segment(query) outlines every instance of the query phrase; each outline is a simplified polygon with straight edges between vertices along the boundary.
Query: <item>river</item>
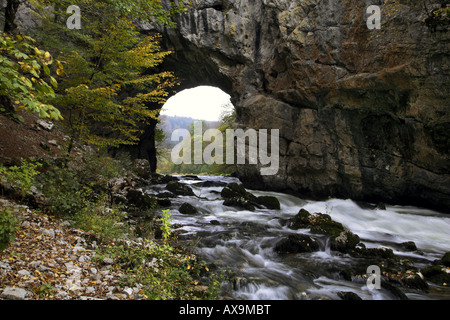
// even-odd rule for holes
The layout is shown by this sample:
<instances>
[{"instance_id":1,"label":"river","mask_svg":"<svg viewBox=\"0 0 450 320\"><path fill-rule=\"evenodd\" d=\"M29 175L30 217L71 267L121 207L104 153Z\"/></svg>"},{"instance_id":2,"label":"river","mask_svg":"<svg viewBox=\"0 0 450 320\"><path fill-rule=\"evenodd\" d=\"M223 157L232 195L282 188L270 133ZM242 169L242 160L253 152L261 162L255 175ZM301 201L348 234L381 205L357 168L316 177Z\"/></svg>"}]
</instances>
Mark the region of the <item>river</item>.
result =
<instances>
[{"instance_id":1,"label":"river","mask_svg":"<svg viewBox=\"0 0 450 320\"><path fill-rule=\"evenodd\" d=\"M282 210L257 209L250 211L224 206L220 194L225 184L232 182L240 182L237 178L201 176L201 180L179 177L181 182L190 185L197 196L179 196L173 199L171 212L174 226L178 226L176 230L180 238L197 240L197 254L203 259L220 267L230 268L236 275L231 294L232 299L267 300L318 299L340 299L337 292L353 292L365 300L388 300L396 298L386 289L369 289L364 279L346 279L340 275L347 267L362 262L357 258L331 251L325 237L320 244L320 252L280 255L273 250L275 244L283 238L292 233L309 234L309 229L293 230L285 226L284 222L296 215L301 208L314 212L328 213L333 220L341 223L348 229L359 236L367 248L376 247L392 248L395 254L412 262L415 267L428 266L433 260L441 258L444 253L450 250L450 216L430 210L414 207L387 205L385 210L369 208L370 206L359 205L352 200L332 199L325 201L312 201L277 192L247 190L257 196L268 195L278 197ZM411 291L405 293L409 299L450 299L450 289L430 283L429 293ZM195 215L180 214L177 209L184 201L196 207L199 213ZM407 241L414 241L419 251L409 252L404 250L398 245ZM159 193L165 185L157 185L147 188L147 193ZM210 181L210 186L205 188L204 181Z\"/></svg>"}]
</instances>

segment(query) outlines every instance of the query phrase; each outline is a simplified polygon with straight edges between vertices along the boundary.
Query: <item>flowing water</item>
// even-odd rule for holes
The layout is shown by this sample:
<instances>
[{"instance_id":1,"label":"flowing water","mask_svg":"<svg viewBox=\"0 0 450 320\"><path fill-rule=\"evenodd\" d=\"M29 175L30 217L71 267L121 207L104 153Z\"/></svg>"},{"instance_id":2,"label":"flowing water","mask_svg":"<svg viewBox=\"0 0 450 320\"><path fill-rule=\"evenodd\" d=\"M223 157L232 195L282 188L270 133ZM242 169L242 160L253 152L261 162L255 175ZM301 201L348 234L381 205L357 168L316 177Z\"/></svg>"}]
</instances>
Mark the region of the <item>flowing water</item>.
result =
<instances>
[{"instance_id":1,"label":"flowing water","mask_svg":"<svg viewBox=\"0 0 450 320\"><path fill-rule=\"evenodd\" d=\"M349 200L332 199L327 201L309 201L287 194L272 192L247 190L257 196L266 195L277 196L281 205L281 210L257 209L253 212L225 206L219 193L228 182L239 182L236 178L212 177L200 177L202 181L180 178L182 182L190 185L198 197L188 196L180 196L172 200L172 207L176 208L186 201L196 207L199 213L195 215L182 215L175 209L171 209L173 224L182 226L177 229L180 237L197 240L198 253L205 261L229 268L237 274L231 293L234 299L266 300L287 299L339 299L337 293L343 291L356 293L363 299L391 299L395 298L391 293L383 289L379 290L368 288L364 279L346 280L339 274L349 266L362 262L358 259L332 251L326 238L319 238L321 250L317 252L286 255L278 255L273 249L276 243L288 234L297 233L309 234L309 229L291 230L283 222L295 216L301 208L314 212L328 213L332 219L341 223L348 229L359 236L367 248L376 247L392 248L395 254L414 262L415 267L427 266L450 250L450 216L429 210L414 207L396 206L387 206L386 210L370 209ZM450 299L450 289L435 286L430 283L430 293L405 292L410 299ZM406 252L397 245L407 241L414 241L421 252ZM150 187L146 192L153 193L160 192L164 185ZM205 181L217 186L203 187Z\"/></svg>"}]
</instances>

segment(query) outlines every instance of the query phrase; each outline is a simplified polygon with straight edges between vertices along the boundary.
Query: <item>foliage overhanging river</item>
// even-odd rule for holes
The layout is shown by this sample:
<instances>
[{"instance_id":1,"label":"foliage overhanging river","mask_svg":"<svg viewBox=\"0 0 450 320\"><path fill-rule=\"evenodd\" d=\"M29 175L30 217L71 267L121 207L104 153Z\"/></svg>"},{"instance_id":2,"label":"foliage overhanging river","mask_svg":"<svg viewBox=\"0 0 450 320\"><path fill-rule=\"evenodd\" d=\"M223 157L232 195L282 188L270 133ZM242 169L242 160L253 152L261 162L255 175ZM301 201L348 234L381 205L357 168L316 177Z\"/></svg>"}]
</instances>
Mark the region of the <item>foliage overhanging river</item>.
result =
<instances>
[{"instance_id":1,"label":"foliage overhanging river","mask_svg":"<svg viewBox=\"0 0 450 320\"><path fill-rule=\"evenodd\" d=\"M207 262L222 267L228 267L237 274L231 293L233 299L265 300L288 299L339 299L337 292L353 292L363 299L395 299L391 292L384 289L377 290L368 288L365 279L344 279L339 272L356 263L362 263L358 259L342 253L331 251L326 240L321 243L319 252L279 255L273 249L276 243L281 239L292 233L310 234L308 229L291 230L282 222L294 217L302 207L310 212L328 213L335 220L359 236L367 248L378 247L392 248L396 255L409 260L418 268L430 265L434 259L440 259L445 252L450 251L450 216L429 210L415 207L395 206L386 206L386 210L369 209L350 200L331 199L327 201L310 201L282 193L247 190L257 196L272 195L279 199L282 210L257 209L253 212L225 206L219 193L227 183L240 181L235 178L206 176L196 180L180 178L180 182L189 184L197 196L180 196L172 200L172 208L176 208L186 201L197 208L199 214L193 215L180 214L176 209L171 210L174 225L183 225L176 230L182 239L198 239L197 250L198 255ZM430 284L429 292L405 292L409 299L450 299L450 289L440 287ZM419 251L407 252L397 245L407 241L414 241ZM159 193L166 185L156 185L147 188L147 193ZM214 186L205 187L205 181Z\"/></svg>"}]
</instances>

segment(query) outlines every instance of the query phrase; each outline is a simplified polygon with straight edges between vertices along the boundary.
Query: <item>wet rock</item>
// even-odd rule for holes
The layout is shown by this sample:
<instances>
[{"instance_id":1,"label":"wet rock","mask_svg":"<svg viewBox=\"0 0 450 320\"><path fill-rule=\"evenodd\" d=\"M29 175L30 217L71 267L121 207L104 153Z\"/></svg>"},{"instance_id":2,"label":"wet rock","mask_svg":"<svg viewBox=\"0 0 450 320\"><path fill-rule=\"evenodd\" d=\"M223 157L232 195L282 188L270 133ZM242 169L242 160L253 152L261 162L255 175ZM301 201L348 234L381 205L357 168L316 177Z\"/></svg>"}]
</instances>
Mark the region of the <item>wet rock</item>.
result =
<instances>
[{"instance_id":1,"label":"wet rock","mask_svg":"<svg viewBox=\"0 0 450 320\"><path fill-rule=\"evenodd\" d=\"M338 251L343 253L347 253L350 252L355 249L358 244L360 240L359 236L355 234L348 230L342 232L336 237L332 237L330 246L332 250Z\"/></svg>"},{"instance_id":2,"label":"wet rock","mask_svg":"<svg viewBox=\"0 0 450 320\"><path fill-rule=\"evenodd\" d=\"M337 293L337 295L343 300L348 300L352 301L361 300L363 299L356 294L357 293L351 292L346 292L342 291Z\"/></svg>"},{"instance_id":3,"label":"wet rock","mask_svg":"<svg viewBox=\"0 0 450 320\"><path fill-rule=\"evenodd\" d=\"M450 267L450 252L446 252L448 253L445 253L441 259L442 264L447 267Z\"/></svg>"},{"instance_id":4,"label":"wet rock","mask_svg":"<svg viewBox=\"0 0 450 320\"><path fill-rule=\"evenodd\" d=\"M192 205L188 203L184 203L180 206L179 211L180 213L190 215L197 214L198 212L198 210Z\"/></svg>"},{"instance_id":5,"label":"wet rock","mask_svg":"<svg viewBox=\"0 0 450 320\"><path fill-rule=\"evenodd\" d=\"M404 242L400 244L400 247L404 250L409 252L416 251L417 251L417 247L415 243L412 241L407 241L409 242Z\"/></svg>"},{"instance_id":6,"label":"wet rock","mask_svg":"<svg viewBox=\"0 0 450 320\"><path fill-rule=\"evenodd\" d=\"M297 215L290 219L288 226L293 229L310 228L311 232L314 233L329 235L334 236L339 236L342 232L346 230L341 223L332 220L330 216L331 215L319 213L310 214L306 209L301 209Z\"/></svg>"},{"instance_id":7,"label":"wet rock","mask_svg":"<svg viewBox=\"0 0 450 320\"><path fill-rule=\"evenodd\" d=\"M250 193L246 191L243 185L236 183L229 183L221 190L221 195L225 200L223 204L226 206L230 206L242 208L246 210L253 211L255 210L255 205L257 205L257 197Z\"/></svg>"},{"instance_id":8,"label":"wet rock","mask_svg":"<svg viewBox=\"0 0 450 320\"><path fill-rule=\"evenodd\" d=\"M244 197L245 199L247 196L247 192L244 186L235 182L227 184L222 190L220 195L224 198Z\"/></svg>"},{"instance_id":9,"label":"wet rock","mask_svg":"<svg viewBox=\"0 0 450 320\"><path fill-rule=\"evenodd\" d=\"M296 253L313 252L319 250L319 245L316 240L311 237L307 235L297 234L293 234L283 239L277 243L274 249L277 253L281 254L292 253Z\"/></svg>"},{"instance_id":10,"label":"wet rock","mask_svg":"<svg viewBox=\"0 0 450 320\"><path fill-rule=\"evenodd\" d=\"M290 228L295 229L310 228L311 233L323 234L330 236L331 243L330 244L332 250L344 253L348 253L355 249L358 244L359 244L360 240L359 236L346 229L341 223L332 220L329 214L316 213L312 214L302 208L294 217L289 220L288 225Z\"/></svg>"},{"instance_id":11,"label":"wet rock","mask_svg":"<svg viewBox=\"0 0 450 320\"><path fill-rule=\"evenodd\" d=\"M375 210L376 209L383 210L386 210L386 206L383 202L379 202L376 206Z\"/></svg>"},{"instance_id":12,"label":"wet rock","mask_svg":"<svg viewBox=\"0 0 450 320\"><path fill-rule=\"evenodd\" d=\"M328 214L316 213L310 218L311 226L311 232L333 236L338 236L346 230L342 224L338 222L332 220Z\"/></svg>"},{"instance_id":13,"label":"wet rock","mask_svg":"<svg viewBox=\"0 0 450 320\"><path fill-rule=\"evenodd\" d=\"M310 224L310 219L311 215L308 211L302 208L294 217L289 220L288 224L289 228L297 230L298 229L305 228L309 228L311 223Z\"/></svg>"},{"instance_id":14,"label":"wet rock","mask_svg":"<svg viewBox=\"0 0 450 320\"><path fill-rule=\"evenodd\" d=\"M419 274L411 274L403 277L401 280L402 285L403 285L409 288L425 291L428 290L429 286Z\"/></svg>"},{"instance_id":15,"label":"wet rock","mask_svg":"<svg viewBox=\"0 0 450 320\"><path fill-rule=\"evenodd\" d=\"M382 288L388 291L392 294L397 298L401 300L409 300L407 296L405 295L401 289L396 286L392 284L387 281L382 280L381 283L381 288Z\"/></svg>"},{"instance_id":16,"label":"wet rock","mask_svg":"<svg viewBox=\"0 0 450 320\"><path fill-rule=\"evenodd\" d=\"M182 178L184 180L193 180L200 181L201 179L196 175L183 175Z\"/></svg>"},{"instance_id":17,"label":"wet rock","mask_svg":"<svg viewBox=\"0 0 450 320\"><path fill-rule=\"evenodd\" d=\"M253 204L248 200L242 197L232 197L234 198L229 198L224 201L223 204L223 205L227 206L236 207L242 208L249 211L255 211L255 208Z\"/></svg>"},{"instance_id":18,"label":"wet rock","mask_svg":"<svg viewBox=\"0 0 450 320\"><path fill-rule=\"evenodd\" d=\"M159 193L155 196L158 198L174 198L177 196L170 192L161 192L163 193Z\"/></svg>"},{"instance_id":19,"label":"wet rock","mask_svg":"<svg viewBox=\"0 0 450 320\"><path fill-rule=\"evenodd\" d=\"M209 180L202 182L198 184L199 186L204 187L223 187L227 185L227 183L222 181L212 181Z\"/></svg>"},{"instance_id":20,"label":"wet rock","mask_svg":"<svg viewBox=\"0 0 450 320\"><path fill-rule=\"evenodd\" d=\"M280 203L278 199L276 197L272 196L259 196L261 197L257 197L256 201L257 203L262 205L269 209L278 210L280 210Z\"/></svg>"},{"instance_id":21,"label":"wet rock","mask_svg":"<svg viewBox=\"0 0 450 320\"><path fill-rule=\"evenodd\" d=\"M450 282L450 274L445 266L441 265L433 265L435 266L430 266L422 269L421 272L426 279L434 283L441 285L448 285Z\"/></svg>"},{"instance_id":22,"label":"wet rock","mask_svg":"<svg viewBox=\"0 0 450 320\"><path fill-rule=\"evenodd\" d=\"M353 256L358 257L372 258L376 258L378 259L380 258L385 259L394 258L395 256L392 249L388 248L361 248L357 247L356 249L351 252Z\"/></svg>"},{"instance_id":23,"label":"wet rock","mask_svg":"<svg viewBox=\"0 0 450 320\"><path fill-rule=\"evenodd\" d=\"M177 181L171 181L167 184L166 189L173 193L177 195L186 196L190 196L195 195L192 189L188 186L184 184Z\"/></svg>"},{"instance_id":24,"label":"wet rock","mask_svg":"<svg viewBox=\"0 0 450 320\"><path fill-rule=\"evenodd\" d=\"M169 175L163 175L155 173L152 173L151 178L151 183L154 184L166 184L172 181L179 181L179 179L177 177Z\"/></svg>"},{"instance_id":25,"label":"wet rock","mask_svg":"<svg viewBox=\"0 0 450 320\"><path fill-rule=\"evenodd\" d=\"M156 199L159 206L164 207L168 207L172 205L171 200L170 200L166 198L158 198Z\"/></svg>"}]
</instances>

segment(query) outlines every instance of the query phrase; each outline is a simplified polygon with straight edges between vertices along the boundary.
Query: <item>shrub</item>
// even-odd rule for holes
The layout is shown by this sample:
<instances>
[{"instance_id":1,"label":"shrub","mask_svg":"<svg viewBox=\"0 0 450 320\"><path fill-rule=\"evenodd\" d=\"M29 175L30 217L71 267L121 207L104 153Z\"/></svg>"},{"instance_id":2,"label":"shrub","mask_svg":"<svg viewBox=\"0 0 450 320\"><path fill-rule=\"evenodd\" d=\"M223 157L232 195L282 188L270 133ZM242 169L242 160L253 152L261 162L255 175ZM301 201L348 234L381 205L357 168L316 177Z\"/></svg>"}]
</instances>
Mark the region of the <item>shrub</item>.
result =
<instances>
[{"instance_id":1,"label":"shrub","mask_svg":"<svg viewBox=\"0 0 450 320\"><path fill-rule=\"evenodd\" d=\"M39 174L39 171L35 170L39 167L43 165L38 162L33 163L26 160L22 158L20 166L14 166L7 168L0 166L0 175L4 176L6 181L10 183L19 188L23 199L29 191L34 181L35 176Z\"/></svg>"},{"instance_id":2,"label":"shrub","mask_svg":"<svg viewBox=\"0 0 450 320\"><path fill-rule=\"evenodd\" d=\"M17 228L18 224L18 220L9 208L5 208L0 211L0 252L6 249L9 243L14 240L15 236L15 232Z\"/></svg>"},{"instance_id":3,"label":"shrub","mask_svg":"<svg viewBox=\"0 0 450 320\"><path fill-rule=\"evenodd\" d=\"M169 213L169 209L165 209L167 210L162 210L162 214L160 219L159 220L161 223L161 227L160 227L164 241L167 242L170 236L171 232L171 227L170 225L172 221L170 211Z\"/></svg>"}]
</instances>

